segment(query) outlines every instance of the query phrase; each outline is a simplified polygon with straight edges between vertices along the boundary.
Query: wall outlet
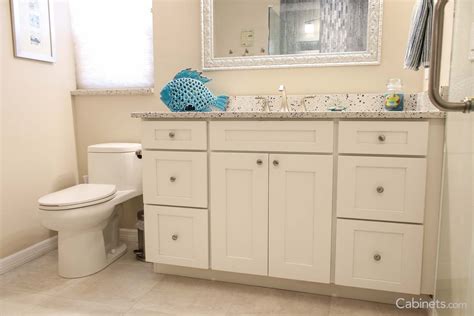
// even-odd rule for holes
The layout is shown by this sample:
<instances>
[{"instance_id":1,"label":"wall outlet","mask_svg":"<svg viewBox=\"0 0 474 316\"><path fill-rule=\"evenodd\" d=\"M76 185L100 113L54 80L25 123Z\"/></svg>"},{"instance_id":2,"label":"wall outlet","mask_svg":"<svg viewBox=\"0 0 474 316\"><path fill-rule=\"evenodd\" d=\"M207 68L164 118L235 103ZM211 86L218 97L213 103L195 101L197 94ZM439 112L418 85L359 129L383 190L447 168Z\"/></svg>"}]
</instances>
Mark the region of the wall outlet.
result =
<instances>
[{"instance_id":1,"label":"wall outlet","mask_svg":"<svg viewBox=\"0 0 474 316\"><path fill-rule=\"evenodd\" d=\"M244 47L253 47L254 43L254 31L252 30L243 30L241 33L241 46Z\"/></svg>"}]
</instances>

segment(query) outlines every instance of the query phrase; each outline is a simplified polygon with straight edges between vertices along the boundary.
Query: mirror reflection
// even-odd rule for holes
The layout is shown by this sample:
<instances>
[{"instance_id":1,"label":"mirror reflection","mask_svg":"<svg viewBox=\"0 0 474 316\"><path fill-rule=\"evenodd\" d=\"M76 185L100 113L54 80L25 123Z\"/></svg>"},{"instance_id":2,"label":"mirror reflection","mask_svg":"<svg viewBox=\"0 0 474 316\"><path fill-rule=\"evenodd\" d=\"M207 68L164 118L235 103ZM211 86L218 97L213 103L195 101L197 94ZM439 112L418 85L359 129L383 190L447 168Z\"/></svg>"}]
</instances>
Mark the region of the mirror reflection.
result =
<instances>
[{"instance_id":1,"label":"mirror reflection","mask_svg":"<svg viewBox=\"0 0 474 316\"><path fill-rule=\"evenodd\" d=\"M318 54L330 53L361 52L367 50L368 0L213 0L214 42L214 57L233 57L267 55Z\"/></svg>"}]
</instances>

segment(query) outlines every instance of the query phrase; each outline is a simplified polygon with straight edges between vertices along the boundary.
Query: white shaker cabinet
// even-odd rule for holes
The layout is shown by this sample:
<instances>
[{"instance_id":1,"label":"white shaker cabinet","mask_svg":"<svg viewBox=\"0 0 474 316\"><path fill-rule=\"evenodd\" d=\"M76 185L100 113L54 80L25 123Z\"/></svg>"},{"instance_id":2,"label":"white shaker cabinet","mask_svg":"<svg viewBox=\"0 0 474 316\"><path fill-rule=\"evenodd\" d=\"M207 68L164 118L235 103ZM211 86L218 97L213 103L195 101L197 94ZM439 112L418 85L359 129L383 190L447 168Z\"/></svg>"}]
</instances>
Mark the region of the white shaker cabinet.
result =
<instances>
[{"instance_id":1,"label":"white shaker cabinet","mask_svg":"<svg viewBox=\"0 0 474 316\"><path fill-rule=\"evenodd\" d=\"M242 153L212 153L210 161L211 167L210 179L211 185L211 246L212 268L218 270L263 275L267 275L268 223L268 154Z\"/></svg>"},{"instance_id":2,"label":"white shaker cabinet","mask_svg":"<svg viewBox=\"0 0 474 316\"><path fill-rule=\"evenodd\" d=\"M339 295L362 288L378 291L419 294L433 294L436 249L441 175L444 122L433 120L333 120L329 119L307 120L210 120L144 120L143 125L143 187L145 207L145 244L147 261L155 263L156 272L182 275L300 290L303 281L320 283L305 288L326 293L330 291Z\"/></svg>"},{"instance_id":3,"label":"white shaker cabinet","mask_svg":"<svg viewBox=\"0 0 474 316\"><path fill-rule=\"evenodd\" d=\"M332 156L312 155L271 154L270 158L269 229L269 275L276 277L325 283L330 283L331 234L333 161Z\"/></svg>"},{"instance_id":4,"label":"white shaker cabinet","mask_svg":"<svg viewBox=\"0 0 474 316\"><path fill-rule=\"evenodd\" d=\"M332 156L313 155L231 153L211 153L211 236L212 268L217 270L273 276L283 278L329 283L330 273L332 199Z\"/></svg>"}]
</instances>

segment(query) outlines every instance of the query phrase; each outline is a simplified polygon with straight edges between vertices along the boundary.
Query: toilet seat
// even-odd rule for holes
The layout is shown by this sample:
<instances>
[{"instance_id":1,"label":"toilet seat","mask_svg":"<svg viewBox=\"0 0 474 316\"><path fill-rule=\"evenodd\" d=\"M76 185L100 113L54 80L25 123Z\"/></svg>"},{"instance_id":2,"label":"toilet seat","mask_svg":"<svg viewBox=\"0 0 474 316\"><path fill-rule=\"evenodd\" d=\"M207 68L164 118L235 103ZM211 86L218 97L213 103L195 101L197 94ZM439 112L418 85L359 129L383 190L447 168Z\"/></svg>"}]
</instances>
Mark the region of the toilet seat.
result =
<instances>
[{"instance_id":1,"label":"toilet seat","mask_svg":"<svg viewBox=\"0 0 474 316\"><path fill-rule=\"evenodd\" d=\"M117 191L115 185L103 184L80 184L75 186L43 196L43 197L38 200L39 208L43 210L59 211L79 208L98 204L106 202L114 198Z\"/></svg>"}]
</instances>

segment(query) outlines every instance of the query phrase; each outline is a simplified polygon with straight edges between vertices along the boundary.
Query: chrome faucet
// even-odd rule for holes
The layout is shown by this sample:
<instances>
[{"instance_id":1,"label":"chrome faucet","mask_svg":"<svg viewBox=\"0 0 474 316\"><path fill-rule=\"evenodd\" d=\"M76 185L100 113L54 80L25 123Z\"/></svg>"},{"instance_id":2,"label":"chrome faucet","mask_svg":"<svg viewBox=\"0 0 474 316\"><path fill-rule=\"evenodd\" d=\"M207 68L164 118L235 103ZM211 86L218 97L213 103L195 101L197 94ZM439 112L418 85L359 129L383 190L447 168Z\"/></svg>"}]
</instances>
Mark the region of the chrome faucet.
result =
<instances>
[{"instance_id":1,"label":"chrome faucet","mask_svg":"<svg viewBox=\"0 0 474 316\"><path fill-rule=\"evenodd\" d=\"M288 101L285 87L284 85L280 85L279 89L278 89L282 94L280 110L280 112L289 112Z\"/></svg>"}]
</instances>

